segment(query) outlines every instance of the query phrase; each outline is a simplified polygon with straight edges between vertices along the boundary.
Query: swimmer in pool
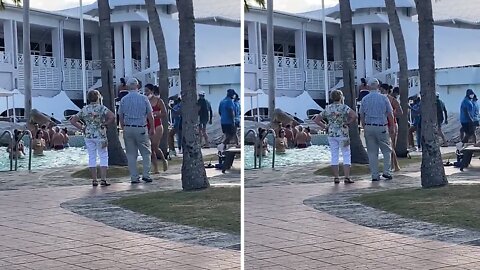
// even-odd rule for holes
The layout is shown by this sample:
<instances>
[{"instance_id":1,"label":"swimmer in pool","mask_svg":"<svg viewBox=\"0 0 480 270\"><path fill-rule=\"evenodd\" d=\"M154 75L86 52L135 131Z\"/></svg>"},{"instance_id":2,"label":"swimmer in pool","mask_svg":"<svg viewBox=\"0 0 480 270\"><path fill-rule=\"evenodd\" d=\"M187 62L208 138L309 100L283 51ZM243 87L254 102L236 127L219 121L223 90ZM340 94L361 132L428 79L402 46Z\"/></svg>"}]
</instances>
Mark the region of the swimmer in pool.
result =
<instances>
[{"instance_id":1,"label":"swimmer in pool","mask_svg":"<svg viewBox=\"0 0 480 270\"><path fill-rule=\"evenodd\" d=\"M64 145L65 139L64 135L60 132L60 128L58 127L59 126L55 127L55 133L54 133L52 138L51 139L51 145L52 145L54 150L60 150L64 149Z\"/></svg>"},{"instance_id":2,"label":"swimmer in pool","mask_svg":"<svg viewBox=\"0 0 480 270\"><path fill-rule=\"evenodd\" d=\"M290 124L287 124L285 128L285 137L287 140L287 144L288 148L293 148L295 145L294 134L293 132Z\"/></svg>"},{"instance_id":3,"label":"swimmer in pool","mask_svg":"<svg viewBox=\"0 0 480 270\"><path fill-rule=\"evenodd\" d=\"M307 141L308 137L304 130L302 126L298 126L298 130L296 135L295 137L295 141L297 148L306 148L307 146Z\"/></svg>"},{"instance_id":4,"label":"swimmer in pool","mask_svg":"<svg viewBox=\"0 0 480 270\"><path fill-rule=\"evenodd\" d=\"M266 138L267 134L267 130L263 128L259 128L258 131L258 136L259 142L256 146L255 150L255 154L258 156L266 156L269 151L268 146L268 142Z\"/></svg>"},{"instance_id":5,"label":"swimmer in pool","mask_svg":"<svg viewBox=\"0 0 480 270\"><path fill-rule=\"evenodd\" d=\"M43 138L43 134L42 130L38 130L33 141L33 154L36 156L44 156L44 152L46 145L45 141Z\"/></svg>"},{"instance_id":6,"label":"swimmer in pool","mask_svg":"<svg viewBox=\"0 0 480 270\"><path fill-rule=\"evenodd\" d=\"M10 159L19 158L23 158L25 154L24 150L24 146L22 141L20 140L19 142L20 135L22 134L22 131L15 129L14 132L14 145L10 145L7 149L8 154L9 152L9 157ZM18 140L18 143L15 142L17 142Z\"/></svg>"},{"instance_id":7,"label":"swimmer in pool","mask_svg":"<svg viewBox=\"0 0 480 270\"><path fill-rule=\"evenodd\" d=\"M64 148L66 148L70 147L69 142L68 130L67 127L66 127L61 130L61 133L64 137Z\"/></svg>"},{"instance_id":8,"label":"swimmer in pool","mask_svg":"<svg viewBox=\"0 0 480 270\"><path fill-rule=\"evenodd\" d=\"M306 143L307 147L312 146L311 139L312 139L311 136L311 131L310 127L307 127L304 129L307 136Z\"/></svg>"},{"instance_id":9,"label":"swimmer in pool","mask_svg":"<svg viewBox=\"0 0 480 270\"><path fill-rule=\"evenodd\" d=\"M283 154L285 153L288 146L287 138L285 136L285 128L284 130L283 128L279 130L278 136L276 139L275 148L276 146L276 153Z\"/></svg>"}]
</instances>

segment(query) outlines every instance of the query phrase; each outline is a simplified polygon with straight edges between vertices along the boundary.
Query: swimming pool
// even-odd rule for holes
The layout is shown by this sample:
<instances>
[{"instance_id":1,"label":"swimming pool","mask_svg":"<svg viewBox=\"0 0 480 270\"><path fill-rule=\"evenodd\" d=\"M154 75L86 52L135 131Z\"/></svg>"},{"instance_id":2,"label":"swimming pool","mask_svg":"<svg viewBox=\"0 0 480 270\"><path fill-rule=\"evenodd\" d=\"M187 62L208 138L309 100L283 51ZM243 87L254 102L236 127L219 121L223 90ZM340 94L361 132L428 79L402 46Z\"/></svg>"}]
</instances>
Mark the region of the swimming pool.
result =
<instances>
[{"instance_id":1,"label":"swimming pool","mask_svg":"<svg viewBox=\"0 0 480 270\"><path fill-rule=\"evenodd\" d=\"M69 166L79 166L88 165L88 160L87 151L82 147L71 147L63 150L55 151L54 150L44 151L45 156L36 156L32 155L32 170L36 170L50 168L55 168ZM0 171L8 171L10 168L10 164L9 155L6 150L6 147L0 147ZM27 155L22 159L18 159L18 170L28 170L28 149L26 146L25 151Z\"/></svg>"},{"instance_id":2,"label":"swimming pool","mask_svg":"<svg viewBox=\"0 0 480 270\"><path fill-rule=\"evenodd\" d=\"M277 154L275 158L275 167L280 167L300 165L304 165L308 163L323 163L327 164L330 160L330 154L328 146L320 145L314 145L304 149L287 149L285 154ZM244 149L245 156L244 160L245 164L245 169L254 169L254 157L253 152L255 147L251 145L246 145ZM267 167L271 167L272 157L272 152L266 155L268 156L262 158L262 168ZM272 151L272 146L268 148ZM257 161L257 167L258 165L258 159Z\"/></svg>"}]
</instances>

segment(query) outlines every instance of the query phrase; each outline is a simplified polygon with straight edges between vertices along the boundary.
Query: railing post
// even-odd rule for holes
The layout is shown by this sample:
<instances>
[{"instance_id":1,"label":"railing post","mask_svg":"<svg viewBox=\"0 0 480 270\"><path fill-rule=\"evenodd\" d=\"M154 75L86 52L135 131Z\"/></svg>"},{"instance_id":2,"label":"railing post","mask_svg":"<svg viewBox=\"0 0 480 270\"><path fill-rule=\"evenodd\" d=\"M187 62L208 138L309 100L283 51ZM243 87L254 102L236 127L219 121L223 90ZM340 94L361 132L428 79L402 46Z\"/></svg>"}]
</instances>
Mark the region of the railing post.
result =
<instances>
[{"instance_id":1,"label":"railing post","mask_svg":"<svg viewBox=\"0 0 480 270\"><path fill-rule=\"evenodd\" d=\"M266 134L271 133L273 136L273 149L272 166L272 170L274 167L275 162L276 148L276 133L274 129L269 129L268 133Z\"/></svg>"}]
</instances>

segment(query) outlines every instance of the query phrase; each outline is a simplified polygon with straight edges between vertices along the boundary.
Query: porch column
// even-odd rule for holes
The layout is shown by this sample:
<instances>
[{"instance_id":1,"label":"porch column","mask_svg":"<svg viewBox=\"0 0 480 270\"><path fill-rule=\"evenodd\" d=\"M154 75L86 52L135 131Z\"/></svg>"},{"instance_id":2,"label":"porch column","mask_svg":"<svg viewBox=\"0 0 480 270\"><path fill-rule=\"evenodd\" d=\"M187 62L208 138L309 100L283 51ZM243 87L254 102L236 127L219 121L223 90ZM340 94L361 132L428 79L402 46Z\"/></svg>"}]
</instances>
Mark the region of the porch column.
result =
<instances>
[{"instance_id":1,"label":"porch column","mask_svg":"<svg viewBox=\"0 0 480 270\"><path fill-rule=\"evenodd\" d=\"M148 53L148 28L144 27L142 27L140 31L140 37L141 53L141 69L142 71L146 69L147 65Z\"/></svg>"},{"instance_id":2,"label":"porch column","mask_svg":"<svg viewBox=\"0 0 480 270\"><path fill-rule=\"evenodd\" d=\"M128 23L124 23L123 25L123 29L124 41L123 39L124 45L124 63L125 75L127 78L131 78L133 74L132 73L132 63L133 65L132 58L132 54L131 33L131 27Z\"/></svg>"},{"instance_id":3,"label":"porch column","mask_svg":"<svg viewBox=\"0 0 480 270\"><path fill-rule=\"evenodd\" d=\"M7 20L3 21L4 42L5 49L5 53L7 56L8 63L10 64L14 63L14 58L16 58L15 53L15 48L14 39L16 35L14 35L14 24L12 20Z\"/></svg>"},{"instance_id":4,"label":"porch column","mask_svg":"<svg viewBox=\"0 0 480 270\"><path fill-rule=\"evenodd\" d=\"M342 60L341 55L342 54L341 39L340 37L334 37L333 40L333 45L334 61L340 61Z\"/></svg>"},{"instance_id":5,"label":"porch column","mask_svg":"<svg viewBox=\"0 0 480 270\"><path fill-rule=\"evenodd\" d=\"M124 77L124 71L123 50L123 44L122 39L123 41L122 32L122 26L118 25L120 26L115 26L114 31L114 39L115 67L115 72L116 80L114 80L118 83L120 82L120 78Z\"/></svg>"},{"instance_id":6,"label":"porch column","mask_svg":"<svg viewBox=\"0 0 480 270\"><path fill-rule=\"evenodd\" d=\"M52 56L55 58L57 66L58 67L63 64L61 61L61 49L60 30L60 25L58 28L54 28L51 30L52 46Z\"/></svg>"},{"instance_id":7,"label":"porch column","mask_svg":"<svg viewBox=\"0 0 480 270\"><path fill-rule=\"evenodd\" d=\"M257 23L255 22L249 22L248 21L247 26L248 47L249 51L248 54L252 57L254 58L253 64L258 67L258 60L259 62L258 55L258 40L257 27Z\"/></svg>"},{"instance_id":8,"label":"porch column","mask_svg":"<svg viewBox=\"0 0 480 270\"><path fill-rule=\"evenodd\" d=\"M99 52L99 36L97 35L92 35L91 38L91 46L92 56L92 60L98 60L100 59Z\"/></svg>"},{"instance_id":9,"label":"porch column","mask_svg":"<svg viewBox=\"0 0 480 270\"><path fill-rule=\"evenodd\" d=\"M356 71L358 85L360 83L360 79L365 77L365 62L364 41L364 35L363 30L362 28L359 28L355 29L355 38L356 48L355 47L356 54L357 69Z\"/></svg>"},{"instance_id":10,"label":"porch column","mask_svg":"<svg viewBox=\"0 0 480 270\"><path fill-rule=\"evenodd\" d=\"M365 25L364 28L364 32L365 32L364 36L365 44L365 66L366 76L369 77L373 76L373 58L372 37L372 29L370 25Z\"/></svg>"},{"instance_id":11,"label":"porch column","mask_svg":"<svg viewBox=\"0 0 480 270\"><path fill-rule=\"evenodd\" d=\"M150 67L156 68L159 64L158 61L158 56L155 43L153 36L153 34L151 30L149 30L149 42L150 50L149 48L150 58Z\"/></svg>"},{"instance_id":12,"label":"porch column","mask_svg":"<svg viewBox=\"0 0 480 270\"><path fill-rule=\"evenodd\" d=\"M302 89L297 89L300 90L305 90L305 84L306 80L305 71L305 67L307 55L306 42L306 33L304 29L300 29L302 30L296 30L295 33L295 55L297 59L298 63L297 62L300 72L301 72L302 84Z\"/></svg>"},{"instance_id":13,"label":"porch column","mask_svg":"<svg viewBox=\"0 0 480 270\"><path fill-rule=\"evenodd\" d=\"M261 69L262 67L262 57L263 53L262 40L262 36L261 23L259 22L256 23L257 45L257 50L258 68Z\"/></svg>"},{"instance_id":14,"label":"porch column","mask_svg":"<svg viewBox=\"0 0 480 270\"><path fill-rule=\"evenodd\" d=\"M393 36L390 30L389 33L389 39L390 57L390 65L393 70L394 71L398 71L399 69L397 52L393 37Z\"/></svg>"},{"instance_id":15,"label":"porch column","mask_svg":"<svg viewBox=\"0 0 480 270\"><path fill-rule=\"evenodd\" d=\"M13 21L13 47L12 64L13 62L15 67L17 67L18 64L17 59L18 59L17 56L19 54L18 43L17 22L15 21Z\"/></svg>"},{"instance_id":16,"label":"porch column","mask_svg":"<svg viewBox=\"0 0 480 270\"><path fill-rule=\"evenodd\" d=\"M387 67L388 61L387 63L388 57L388 49L389 51L388 42L388 29L382 29L381 32L381 57L382 67L382 71L385 71L389 68Z\"/></svg>"}]
</instances>

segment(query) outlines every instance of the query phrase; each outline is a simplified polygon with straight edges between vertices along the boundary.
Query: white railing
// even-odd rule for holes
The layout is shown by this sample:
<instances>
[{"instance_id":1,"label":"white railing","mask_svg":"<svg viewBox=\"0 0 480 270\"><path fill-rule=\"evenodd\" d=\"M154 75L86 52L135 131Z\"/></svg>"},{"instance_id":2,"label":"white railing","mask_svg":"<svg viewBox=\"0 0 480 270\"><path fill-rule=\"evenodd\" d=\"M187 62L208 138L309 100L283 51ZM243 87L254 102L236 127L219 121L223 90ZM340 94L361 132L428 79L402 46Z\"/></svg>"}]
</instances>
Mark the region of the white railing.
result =
<instances>
[{"instance_id":1,"label":"white railing","mask_svg":"<svg viewBox=\"0 0 480 270\"><path fill-rule=\"evenodd\" d=\"M420 77L418 76L412 76L408 78L409 89L410 88L419 87L420 85Z\"/></svg>"},{"instance_id":2,"label":"white railing","mask_svg":"<svg viewBox=\"0 0 480 270\"><path fill-rule=\"evenodd\" d=\"M0 63L4 63L7 64L12 63L11 58L11 54L8 52L0 52Z\"/></svg>"},{"instance_id":3,"label":"white railing","mask_svg":"<svg viewBox=\"0 0 480 270\"><path fill-rule=\"evenodd\" d=\"M38 67L53 68L57 67L56 58L47 56L33 55L31 55L31 61L32 67ZM24 56L23 54L19 54L18 53L17 58L18 65L23 65L24 61Z\"/></svg>"},{"instance_id":4,"label":"white railing","mask_svg":"<svg viewBox=\"0 0 480 270\"><path fill-rule=\"evenodd\" d=\"M252 53L244 53L244 63L248 65L256 65L256 54Z\"/></svg>"},{"instance_id":5,"label":"white railing","mask_svg":"<svg viewBox=\"0 0 480 270\"><path fill-rule=\"evenodd\" d=\"M178 76L173 76L169 77L169 88L175 87L179 87L180 85L180 77Z\"/></svg>"},{"instance_id":6,"label":"white railing","mask_svg":"<svg viewBox=\"0 0 480 270\"><path fill-rule=\"evenodd\" d=\"M380 61L373 60L372 66L373 64L373 69L378 72L382 72L383 71L382 66L382 62Z\"/></svg>"},{"instance_id":7,"label":"white railing","mask_svg":"<svg viewBox=\"0 0 480 270\"><path fill-rule=\"evenodd\" d=\"M140 60L132 59L132 69L135 71L139 72L143 69L141 67L141 62Z\"/></svg>"}]
</instances>

